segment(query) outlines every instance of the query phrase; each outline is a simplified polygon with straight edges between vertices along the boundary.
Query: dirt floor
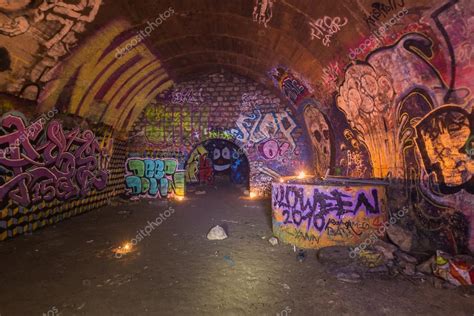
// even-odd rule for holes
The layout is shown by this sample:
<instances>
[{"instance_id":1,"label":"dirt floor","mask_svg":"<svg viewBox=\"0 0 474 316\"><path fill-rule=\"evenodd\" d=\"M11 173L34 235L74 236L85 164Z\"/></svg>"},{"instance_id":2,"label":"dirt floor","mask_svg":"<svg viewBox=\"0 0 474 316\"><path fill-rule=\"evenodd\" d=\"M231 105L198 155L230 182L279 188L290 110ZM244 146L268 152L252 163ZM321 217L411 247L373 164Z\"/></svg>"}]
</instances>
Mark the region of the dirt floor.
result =
<instances>
[{"instance_id":1,"label":"dirt floor","mask_svg":"<svg viewBox=\"0 0 474 316\"><path fill-rule=\"evenodd\" d=\"M106 207L71 219L28 235L0 243L0 316L22 315L250 315L474 315L474 296L464 296L459 289L436 289L429 282L417 283L402 279L365 279L358 283L347 283L337 280L318 260L314 252L309 252L302 263L298 261L292 247L287 245L270 246L268 239L272 235L269 202L242 199L241 191L227 187L223 189L207 188L204 195L189 194L183 202L143 201ZM145 229L149 221L155 221L170 205L176 210L135 247L132 252L117 259L112 249L137 236L137 231ZM224 226L230 237L222 241L210 241L205 238L209 228L217 224Z\"/></svg>"}]
</instances>

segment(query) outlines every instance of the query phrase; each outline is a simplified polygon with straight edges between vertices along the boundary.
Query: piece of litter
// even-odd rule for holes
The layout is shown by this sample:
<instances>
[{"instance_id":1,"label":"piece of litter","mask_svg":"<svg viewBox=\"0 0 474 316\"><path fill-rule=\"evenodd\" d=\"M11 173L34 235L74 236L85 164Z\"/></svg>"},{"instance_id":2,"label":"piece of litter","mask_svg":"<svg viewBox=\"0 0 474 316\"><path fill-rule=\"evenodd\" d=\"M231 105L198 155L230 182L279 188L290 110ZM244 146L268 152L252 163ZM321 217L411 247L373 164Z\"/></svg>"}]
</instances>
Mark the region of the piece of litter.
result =
<instances>
[{"instance_id":1,"label":"piece of litter","mask_svg":"<svg viewBox=\"0 0 474 316\"><path fill-rule=\"evenodd\" d=\"M94 242L94 240L90 240L85 242L89 244Z\"/></svg>"},{"instance_id":2,"label":"piece of litter","mask_svg":"<svg viewBox=\"0 0 474 316\"><path fill-rule=\"evenodd\" d=\"M304 250L300 249L298 252L297 259L301 264L305 259L306 255Z\"/></svg>"},{"instance_id":3,"label":"piece of litter","mask_svg":"<svg viewBox=\"0 0 474 316\"><path fill-rule=\"evenodd\" d=\"M284 284L280 284L282 285L284 289L289 290L290 290L290 286L285 283L282 283Z\"/></svg>"},{"instance_id":4,"label":"piece of litter","mask_svg":"<svg viewBox=\"0 0 474 316\"><path fill-rule=\"evenodd\" d=\"M239 224L239 222L231 220L221 220L222 222L226 222L230 223Z\"/></svg>"},{"instance_id":5,"label":"piece of litter","mask_svg":"<svg viewBox=\"0 0 474 316\"><path fill-rule=\"evenodd\" d=\"M234 266L235 264L235 263L230 256L226 255L222 258L231 266Z\"/></svg>"}]
</instances>

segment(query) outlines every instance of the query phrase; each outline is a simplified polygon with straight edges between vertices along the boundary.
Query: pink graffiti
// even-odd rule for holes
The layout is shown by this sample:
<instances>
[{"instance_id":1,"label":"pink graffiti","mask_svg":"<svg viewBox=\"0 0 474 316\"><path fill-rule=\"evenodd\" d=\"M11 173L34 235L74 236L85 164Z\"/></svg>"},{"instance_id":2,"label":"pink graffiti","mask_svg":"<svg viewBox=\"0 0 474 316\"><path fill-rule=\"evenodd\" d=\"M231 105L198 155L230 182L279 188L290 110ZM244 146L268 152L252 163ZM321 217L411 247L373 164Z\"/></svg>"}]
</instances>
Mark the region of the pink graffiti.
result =
<instances>
[{"instance_id":1,"label":"pink graffiti","mask_svg":"<svg viewBox=\"0 0 474 316\"><path fill-rule=\"evenodd\" d=\"M8 177L0 187L0 199L4 201L8 198L22 206L26 206L43 201L49 202L56 198L60 200L64 200L87 195L91 189L102 190L107 186L108 171L99 169L98 158L100 158L101 150L93 132L89 130L81 132L77 129L66 133L58 121L52 121L44 131L44 126L32 132L28 132L22 117L10 114L2 120L1 127L10 133L0 136L0 148L10 148L0 158L0 166L7 171Z\"/></svg>"},{"instance_id":2,"label":"pink graffiti","mask_svg":"<svg viewBox=\"0 0 474 316\"><path fill-rule=\"evenodd\" d=\"M261 143L258 147L259 151L263 158L270 160L276 159L279 156L285 156L290 150L290 144L286 142L279 144L276 140L272 139Z\"/></svg>"}]
</instances>

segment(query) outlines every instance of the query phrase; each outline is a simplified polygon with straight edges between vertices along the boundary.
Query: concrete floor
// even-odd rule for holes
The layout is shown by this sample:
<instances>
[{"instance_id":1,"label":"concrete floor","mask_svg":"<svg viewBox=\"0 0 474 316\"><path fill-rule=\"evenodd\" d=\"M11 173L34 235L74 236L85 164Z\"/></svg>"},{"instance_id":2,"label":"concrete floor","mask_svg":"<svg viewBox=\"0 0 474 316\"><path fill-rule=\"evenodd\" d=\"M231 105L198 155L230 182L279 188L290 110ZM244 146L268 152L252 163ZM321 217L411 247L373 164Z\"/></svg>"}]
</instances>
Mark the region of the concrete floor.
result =
<instances>
[{"instance_id":1,"label":"concrete floor","mask_svg":"<svg viewBox=\"0 0 474 316\"><path fill-rule=\"evenodd\" d=\"M168 207L166 201L142 201L103 208L44 229L33 234L0 243L0 312L2 316L21 315L165 315L283 315L474 315L474 298L462 296L459 290L436 289L429 283L416 284L400 279L389 280L367 279L358 284L343 283L327 272L311 251L303 263L297 262L292 247L283 245L272 247L267 240L271 235L269 201L252 201L241 199L239 190L208 188L205 195L190 194L186 201L170 203L176 211L147 237L137 244L133 252L120 259L115 258L112 249L133 237ZM225 226L231 237L223 241L207 241L206 235L210 227L217 224ZM131 215L121 214L126 210L131 210Z\"/></svg>"}]
</instances>

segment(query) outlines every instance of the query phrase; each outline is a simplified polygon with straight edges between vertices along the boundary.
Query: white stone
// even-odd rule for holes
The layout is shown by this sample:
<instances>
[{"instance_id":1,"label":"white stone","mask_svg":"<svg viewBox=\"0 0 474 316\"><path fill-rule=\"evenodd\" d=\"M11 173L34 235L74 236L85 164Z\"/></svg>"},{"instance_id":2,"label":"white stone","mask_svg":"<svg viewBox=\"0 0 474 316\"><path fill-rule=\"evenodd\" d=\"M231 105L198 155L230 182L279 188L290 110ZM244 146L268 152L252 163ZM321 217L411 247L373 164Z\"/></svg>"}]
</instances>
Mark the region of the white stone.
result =
<instances>
[{"instance_id":1,"label":"white stone","mask_svg":"<svg viewBox=\"0 0 474 316\"><path fill-rule=\"evenodd\" d=\"M274 246L278 245L278 239L275 237L270 237L272 238L268 238L270 239L268 240L272 246Z\"/></svg>"},{"instance_id":2,"label":"white stone","mask_svg":"<svg viewBox=\"0 0 474 316\"><path fill-rule=\"evenodd\" d=\"M228 238L228 237L225 231L221 226L217 225L212 228L211 229L207 235L207 239L212 240L222 240Z\"/></svg>"}]
</instances>

